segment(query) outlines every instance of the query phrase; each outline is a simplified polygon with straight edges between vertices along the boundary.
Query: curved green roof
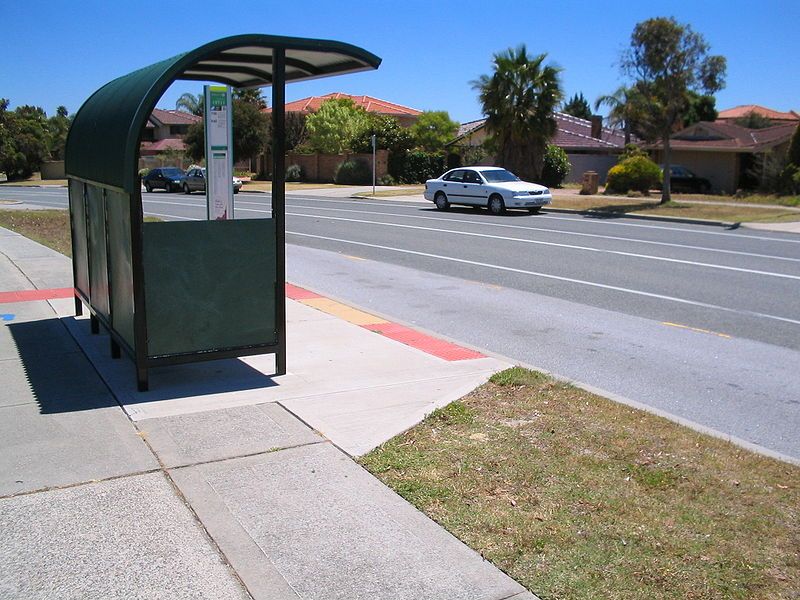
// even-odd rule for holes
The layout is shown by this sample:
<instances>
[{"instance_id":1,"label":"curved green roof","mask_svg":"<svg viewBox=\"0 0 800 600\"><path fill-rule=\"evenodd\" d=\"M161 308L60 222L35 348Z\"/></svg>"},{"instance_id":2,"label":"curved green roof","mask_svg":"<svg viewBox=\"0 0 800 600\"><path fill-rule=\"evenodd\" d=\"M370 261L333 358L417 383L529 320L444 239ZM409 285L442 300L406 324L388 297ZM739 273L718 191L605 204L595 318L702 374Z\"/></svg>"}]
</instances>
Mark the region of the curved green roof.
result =
<instances>
[{"instance_id":1,"label":"curved green roof","mask_svg":"<svg viewBox=\"0 0 800 600\"><path fill-rule=\"evenodd\" d=\"M269 86L272 82L272 49L285 49L285 82L305 80L346 73L374 69L380 65L381 59L358 47L335 41L252 34L221 39L133 72L110 82L96 91L80 108L71 126L66 146L65 168L67 176L95 182L132 193L138 188L137 166L141 131L156 104L168 87L176 80L215 81L239 88Z\"/></svg>"}]
</instances>

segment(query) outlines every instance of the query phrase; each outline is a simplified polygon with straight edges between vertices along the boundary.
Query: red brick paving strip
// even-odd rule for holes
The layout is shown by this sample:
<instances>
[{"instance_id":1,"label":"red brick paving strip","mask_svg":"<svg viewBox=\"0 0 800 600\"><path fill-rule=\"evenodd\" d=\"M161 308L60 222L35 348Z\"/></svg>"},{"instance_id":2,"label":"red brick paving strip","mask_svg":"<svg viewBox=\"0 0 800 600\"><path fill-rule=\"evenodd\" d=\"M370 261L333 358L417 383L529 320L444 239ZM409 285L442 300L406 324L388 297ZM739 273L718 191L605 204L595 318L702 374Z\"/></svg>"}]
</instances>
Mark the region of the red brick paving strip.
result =
<instances>
[{"instance_id":1,"label":"red brick paving strip","mask_svg":"<svg viewBox=\"0 0 800 600\"><path fill-rule=\"evenodd\" d=\"M485 358L485 355L473 350L462 347L458 345L420 332L413 329L396 323L386 322L360 325L364 328L447 361L455 361ZM286 294L288 298L299 301L325 297L300 287L286 283Z\"/></svg>"},{"instance_id":2,"label":"red brick paving strip","mask_svg":"<svg viewBox=\"0 0 800 600\"><path fill-rule=\"evenodd\" d=\"M317 298L321 298L322 296L313 292L291 284L287 283L285 284L286 296L293 300L300 300Z\"/></svg>"},{"instance_id":3,"label":"red brick paving strip","mask_svg":"<svg viewBox=\"0 0 800 600\"><path fill-rule=\"evenodd\" d=\"M0 292L0 303L11 303L64 298L70 298L74 296L74 288L57 288L55 289L43 289L15 291Z\"/></svg>"},{"instance_id":4,"label":"red brick paving strip","mask_svg":"<svg viewBox=\"0 0 800 600\"><path fill-rule=\"evenodd\" d=\"M436 338L402 325L394 323L383 323L379 324L363 325L364 328L423 351L448 361L455 361L483 358L486 356L478 352L441 339Z\"/></svg>"}]
</instances>

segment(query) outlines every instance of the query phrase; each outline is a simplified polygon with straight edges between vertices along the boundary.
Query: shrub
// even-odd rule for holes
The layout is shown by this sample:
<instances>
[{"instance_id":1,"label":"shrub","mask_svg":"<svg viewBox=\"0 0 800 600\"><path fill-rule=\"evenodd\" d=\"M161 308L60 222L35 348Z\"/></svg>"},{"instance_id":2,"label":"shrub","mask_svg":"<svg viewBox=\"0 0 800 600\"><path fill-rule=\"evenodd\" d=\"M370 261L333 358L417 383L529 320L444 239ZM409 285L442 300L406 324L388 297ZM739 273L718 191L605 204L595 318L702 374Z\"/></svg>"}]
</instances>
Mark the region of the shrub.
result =
<instances>
[{"instance_id":1,"label":"shrub","mask_svg":"<svg viewBox=\"0 0 800 600\"><path fill-rule=\"evenodd\" d=\"M337 166L334 176L334 182L338 184L359 185L365 185L372 182L372 172L369 164L364 159L347 159Z\"/></svg>"},{"instance_id":2,"label":"shrub","mask_svg":"<svg viewBox=\"0 0 800 600\"><path fill-rule=\"evenodd\" d=\"M392 175L386 174L377 180L378 185L387 186L392 186L397 185L397 181Z\"/></svg>"},{"instance_id":3,"label":"shrub","mask_svg":"<svg viewBox=\"0 0 800 600\"><path fill-rule=\"evenodd\" d=\"M303 170L301 166L297 164L290 164L286 169L285 180L295 182L303 180L304 174Z\"/></svg>"},{"instance_id":4,"label":"shrub","mask_svg":"<svg viewBox=\"0 0 800 600\"><path fill-rule=\"evenodd\" d=\"M428 179L438 177L444 170L445 157L437 153L431 153L419 150L405 152L391 155L389 161L389 173L401 183L423 183Z\"/></svg>"},{"instance_id":5,"label":"shrub","mask_svg":"<svg viewBox=\"0 0 800 600\"><path fill-rule=\"evenodd\" d=\"M548 143L546 149L542 174L542 184L548 187L560 187L562 183L571 170L571 166L565 151L557 146Z\"/></svg>"},{"instance_id":6,"label":"shrub","mask_svg":"<svg viewBox=\"0 0 800 600\"><path fill-rule=\"evenodd\" d=\"M606 185L606 193L625 194L633 189L647 195L650 189L660 183L662 178L661 168L645 156L634 156L623 160L609 170Z\"/></svg>"},{"instance_id":7,"label":"shrub","mask_svg":"<svg viewBox=\"0 0 800 600\"><path fill-rule=\"evenodd\" d=\"M138 176L141 178L145 176L149 173L150 169L148 168L143 168L138 170Z\"/></svg>"}]
</instances>

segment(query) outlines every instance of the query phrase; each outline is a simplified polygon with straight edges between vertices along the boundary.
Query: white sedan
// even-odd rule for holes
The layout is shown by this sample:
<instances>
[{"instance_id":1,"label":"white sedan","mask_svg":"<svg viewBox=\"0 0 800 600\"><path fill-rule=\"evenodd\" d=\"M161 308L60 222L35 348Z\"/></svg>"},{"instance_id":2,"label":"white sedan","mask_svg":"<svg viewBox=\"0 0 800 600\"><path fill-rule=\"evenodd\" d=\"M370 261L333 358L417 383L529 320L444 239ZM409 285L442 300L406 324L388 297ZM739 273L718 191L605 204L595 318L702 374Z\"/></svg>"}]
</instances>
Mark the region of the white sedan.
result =
<instances>
[{"instance_id":1,"label":"white sedan","mask_svg":"<svg viewBox=\"0 0 800 600\"><path fill-rule=\"evenodd\" d=\"M463 167L448 171L438 178L429 180L425 184L424 198L433 202L439 210L447 210L451 204L479 206L486 206L492 214L502 214L506 208L522 208L534 213L539 211L541 207L552 202L551 191L545 186L520 180L517 176L505 169L496 167Z\"/></svg>"}]
</instances>

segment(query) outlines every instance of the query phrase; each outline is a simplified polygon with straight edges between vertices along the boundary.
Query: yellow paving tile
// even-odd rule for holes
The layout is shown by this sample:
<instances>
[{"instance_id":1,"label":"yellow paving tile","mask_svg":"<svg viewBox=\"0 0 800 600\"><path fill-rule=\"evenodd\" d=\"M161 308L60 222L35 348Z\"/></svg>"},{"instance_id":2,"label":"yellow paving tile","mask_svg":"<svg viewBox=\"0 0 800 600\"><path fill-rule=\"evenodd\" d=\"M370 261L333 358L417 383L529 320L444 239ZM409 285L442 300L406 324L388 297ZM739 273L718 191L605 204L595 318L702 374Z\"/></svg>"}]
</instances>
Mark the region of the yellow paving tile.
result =
<instances>
[{"instance_id":1,"label":"yellow paving tile","mask_svg":"<svg viewBox=\"0 0 800 600\"><path fill-rule=\"evenodd\" d=\"M352 323L359 325L367 325L372 324L387 323L387 321L381 318L345 305L327 298L313 298L300 301L302 303Z\"/></svg>"}]
</instances>

